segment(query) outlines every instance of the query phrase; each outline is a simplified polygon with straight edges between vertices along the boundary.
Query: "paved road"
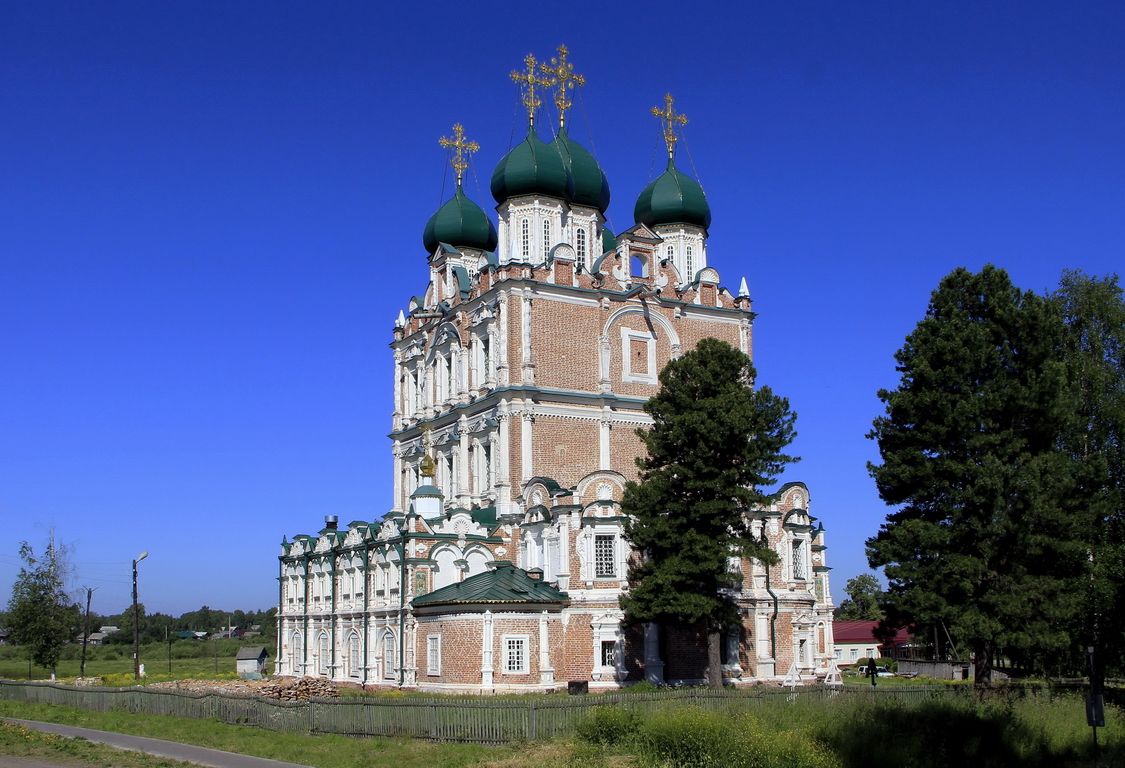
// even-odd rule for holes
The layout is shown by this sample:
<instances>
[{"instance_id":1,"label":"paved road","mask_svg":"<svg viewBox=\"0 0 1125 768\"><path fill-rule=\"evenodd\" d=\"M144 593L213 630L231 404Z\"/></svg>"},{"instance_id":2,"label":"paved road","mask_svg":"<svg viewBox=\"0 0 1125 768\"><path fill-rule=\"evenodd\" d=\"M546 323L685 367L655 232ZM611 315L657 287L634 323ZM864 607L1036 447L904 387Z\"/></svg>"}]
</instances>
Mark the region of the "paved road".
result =
<instances>
[{"instance_id":1,"label":"paved road","mask_svg":"<svg viewBox=\"0 0 1125 768\"><path fill-rule=\"evenodd\" d=\"M163 740L43 722L6 718L7 722L12 722L34 729L67 737L77 737L104 744L120 749L131 750L214 768L309 768L302 765Z\"/></svg>"}]
</instances>

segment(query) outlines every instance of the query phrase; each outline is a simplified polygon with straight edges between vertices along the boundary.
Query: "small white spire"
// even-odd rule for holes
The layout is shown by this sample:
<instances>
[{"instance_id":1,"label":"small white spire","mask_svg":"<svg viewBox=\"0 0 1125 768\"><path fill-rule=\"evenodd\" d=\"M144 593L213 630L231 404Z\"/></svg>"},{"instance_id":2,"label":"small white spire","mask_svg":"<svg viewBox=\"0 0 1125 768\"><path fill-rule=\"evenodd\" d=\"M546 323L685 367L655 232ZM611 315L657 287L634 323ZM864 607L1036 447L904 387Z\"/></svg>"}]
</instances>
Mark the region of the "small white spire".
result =
<instances>
[{"instance_id":1,"label":"small white spire","mask_svg":"<svg viewBox=\"0 0 1125 768\"><path fill-rule=\"evenodd\" d=\"M405 316L401 308L395 321L395 328L402 328L405 326L406 322Z\"/></svg>"},{"instance_id":2,"label":"small white spire","mask_svg":"<svg viewBox=\"0 0 1125 768\"><path fill-rule=\"evenodd\" d=\"M750 298L750 294L748 288L746 277L742 277L741 280L738 294L738 298Z\"/></svg>"}]
</instances>

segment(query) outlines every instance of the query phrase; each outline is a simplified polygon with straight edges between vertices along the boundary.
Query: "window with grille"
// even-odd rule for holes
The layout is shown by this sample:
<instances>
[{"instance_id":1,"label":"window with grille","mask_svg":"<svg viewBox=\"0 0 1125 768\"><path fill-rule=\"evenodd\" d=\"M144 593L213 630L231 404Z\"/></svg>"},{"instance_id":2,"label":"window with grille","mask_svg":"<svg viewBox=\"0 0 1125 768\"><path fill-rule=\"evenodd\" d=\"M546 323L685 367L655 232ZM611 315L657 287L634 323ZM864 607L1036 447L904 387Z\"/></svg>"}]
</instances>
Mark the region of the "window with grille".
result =
<instances>
[{"instance_id":1,"label":"window with grille","mask_svg":"<svg viewBox=\"0 0 1125 768\"><path fill-rule=\"evenodd\" d=\"M691 246L686 246L686 257L685 261L688 281L692 281L694 277L694 269L693 250Z\"/></svg>"},{"instance_id":2,"label":"window with grille","mask_svg":"<svg viewBox=\"0 0 1125 768\"><path fill-rule=\"evenodd\" d=\"M510 674L528 674L528 638L524 636L504 636L504 671Z\"/></svg>"},{"instance_id":3,"label":"window with grille","mask_svg":"<svg viewBox=\"0 0 1125 768\"><path fill-rule=\"evenodd\" d=\"M576 233L576 258L577 264L581 269L586 269L587 251L587 236L585 228L579 228Z\"/></svg>"},{"instance_id":4,"label":"window with grille","mask_svg":"<svg viewBox=\"0 0 1125 768\"><path fill-rule=\"evenodd\" d=\"M549 220L544 220L543 225L543 247L542 252L544 256L546 255L550 246L551 234L551 224Z\"/></svg>"},{"instance_id":5,"label":"window with grille","mask_svg":"<svg viewBox=\"0 0 1125 768\"><path fill-rule=\"evenodd\" d=\"M521 223L521 251L522 255L525 259L529 257L530 253L530 245L529 222L527 219L523 219Z\"/></svg>"},{"instance_id":6,"label":"window with grille","mask_svg":"<svg viewBox=\"0 0 1125 768\"><path fill-rule=\"evenodd\" d=\"M669 245L666 250L666 257L669 261L673 259L674 254L674 250L673 246Z\"/></svg>"},{"instance_id":7,"label":"window with grille","mask_svg":"<svg viewBox=\"0 0 1125 768\"><path fill-rule=\"evenodd\" d=\"M427 638L427 674L432 675L441 675L441 639L440 635L429 635Z\"/></svg>"},{"instance_id":8,"label":"window with grille","mask_svg":"<svg viewBox=\"0 0 1125 768\"><path fill-rule=\"evenodd\" d=\"M491 375L491 356L490 343L488 337L482 337L480 346L482 358L482 372L483 380L488 380Z\"/></svg>"},{"instance_id":9,"label":"window with grille","mask_svg":"<svg viewBox=\"0 0 1125 768\"><path fill-rule=\"evenodd\" d=\"M615 551L615 535L596 535L594 541L595 578L616 578L617 574Z\"/></svg>"},{"instance_id":10,"label":"window with grille","mask_svg":"<svg viewBox=\"0 0 1125 768\"><path fill-rule=\"evenodd\" d=\"M612 640L602 640L600 646L600 663L602 667L614 667L616 664L616 641Z\"/></svg>"},{"instance_id":11,"label":"window with grille","mask_svg":"<svg viewBox=\"0 0 1125 768\"><path fill-rule=\"evenodd\" d=\"M807 579L804 554L804 543L801 541L795 541L792 545L792 573L794 579Z\"/></svg>"}]
</instances>

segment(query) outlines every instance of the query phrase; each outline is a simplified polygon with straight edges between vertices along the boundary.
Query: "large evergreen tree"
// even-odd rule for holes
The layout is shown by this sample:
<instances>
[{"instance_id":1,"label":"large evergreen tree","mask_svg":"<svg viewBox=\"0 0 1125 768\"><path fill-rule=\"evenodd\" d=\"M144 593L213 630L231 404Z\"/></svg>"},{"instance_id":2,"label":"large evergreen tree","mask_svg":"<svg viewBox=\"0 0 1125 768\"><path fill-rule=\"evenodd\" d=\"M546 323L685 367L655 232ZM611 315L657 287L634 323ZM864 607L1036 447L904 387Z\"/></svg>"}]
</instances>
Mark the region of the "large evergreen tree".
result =
<instances>
[{"instance_id":1,"label":"large evergreen tree","mask_svg":"<svg viewBox=\"0 0 1125 768\"><path fill-rule=\"evenodd\" d=\"M1076 487L1068 505L1089 532L1087 570L1074 589L1086 598L1084 608L1074 628L1082 647L1093 645L1099 649L1098 658L1114 673L1125 671L1125 618L1118 607L1125 604L1125 301L1116 277L1096 279L1078 272L1066 272L1053 298L1061 312L1065 326L1062 351L1067 368L1073 408L1061 441L1076 470ZM1080 667L1081 654L1076 654L1076 667Z\"/></svg>"},{"instance_id":2,"label":"large evergreen tree","mask_svg":"<svg viewBox=\"0 0 1125 768\"><path fill-rule=\"evenodd\" d=\"M712 684L721 684L719 633L738 622L737 609L722 590L730 585L729 556L739 552L771 562L774 553L752 537L747 513L768 501L761 488L772 483L786 464L796 460L783 452L793 438L795 417L785 399L773 394L768 387L754 388L755 370L748 356L720 340L703 339L695 349L668 364L660 374L660 391L644 406L655 422L650 430L638 430L648 454L638 459L639 481L627 483L621 507L627 516L626 535L639 555L630 565L630 591L620 599L628 623L652 622L689 627L705 627L709 637L708 675Z\"/></svg>"},{"instance_id":3,"label":"large evergreen tree","mask_svg":"<svg viewBox=\"0 0 1125 768\"><path fill-rule=\"evenodd\" d=\"M24 563L14 583L8 607L8 620L13 639L17 644L29 647L31 658L36 664L54 671L64 645L80 631L80 608L65 592L66 559L64 549L54 541L52 535L42 556L37 556L28 542L21 542L19 554Z\"/></svg>"},{"instance_id":4,"label":"large evergreen tree","mask_svg":"<svg viewBox=\"0 0 1125 768\"><path fill-rule=\"evenodd\" d=\"M898 507L866 546L871 567L884 567L889 583L887 599L892 617L924 626L946 626L956 642L973 650L978 684L988 684L997 651L1022 662L1041 665L1049 654L1065 651L1071 641L1064 629L1077 607L1072 585L1084 559L1084 534L1058 502L1071 492L1071 464L1057 445L1069 408L1064 366L1057 353L1063 322L1052 302L1014 287L1005 271L989 266L977 275L960 268L946 277L932 296L927 312L896 355L899 387L878 392L887 409L869 436L877 441L883 463L869 467L883 501Z\"/></svg>"}]
</instances>

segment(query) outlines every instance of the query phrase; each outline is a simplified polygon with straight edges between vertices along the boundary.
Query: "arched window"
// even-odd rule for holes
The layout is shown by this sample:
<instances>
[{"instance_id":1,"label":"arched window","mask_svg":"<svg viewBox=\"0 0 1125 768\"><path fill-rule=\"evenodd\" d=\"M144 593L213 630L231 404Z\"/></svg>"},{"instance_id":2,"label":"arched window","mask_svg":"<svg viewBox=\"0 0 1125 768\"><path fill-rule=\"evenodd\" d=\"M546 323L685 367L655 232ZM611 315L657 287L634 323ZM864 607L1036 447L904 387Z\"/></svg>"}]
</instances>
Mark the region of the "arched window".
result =
<instances>
[{"instance_id":1,"label":"arched window","mask_svg":"<svg viewBox=\"0 0 1125 768\"><path fill-rule=\"evenodd\" d=\"M330 656L330 645L328 633L322 631L319 636L318 641L319 648L318 665L318 673L326 676L329 672Z\"/></svg>"},{"instance_id":2,"label":"arched window","mask_svg":"<svg viewBox=\"0 0 1125 768\"><path fill-rule=\"evenodd\" d=\"M674 255L674 249L672 245L668 245L666 251L666 257L668 260L672 260Z\"/></svg>"},{"instance_id":3,"label":"arched window","mask_svg":"<svg viewBox=\"0 0 1125 768\"><path fill-rule=\"evenodd\" d=\"M455 562L458 558L458 552L448 547L442 547L433 556L437 566L434 576L434 590L456 583L458 579L458 571Z\"/></svg>"},{"instance_id":4,"label":"arched window","mask_svg":"<svg viewBox=\"0 0 1125 768\"><path fill-rule=\"evenodd\" d=\"M587 247L587 236L585 228L579 228L576 232L576 244L577 264L581 269L586 269Z\"/></svg>"},{"instance_id":5,"label":"arched window","mask_svg":"<svg viewBox=\"0 0 1125 768\"><path fill-rule=\"evenodd\" d=\"M687 278L689 282L694 280L694 269L693 250L690 245L686 247L686 256L685 261L687 274Z\"/></svg>"},{"instance_id":6,"label":"arched window","mask_svg":"<svg viewBox=\"0 0 1125 768\"><path fill-rule=\"evenodd\" d=\"M530 254L530 245L529 222L527 219L523 219L521 223L521 252L524 259L528 258Z\"/></svg>"},{"instance_id":7,"label":"arched window","mask_svg":"<svg viewBox=\"0 0 1125 768\"><path fill-rule=\"evenodd\" d=\"M395 656L395 651L396 647L395 638L392 633L388 632L383 635L383 675L384 679L391 680L395 679L395 671L397 663Z\"/></svg>"},{"instance_id":8,"label":"arched window","mask_svg":"<svg viewBox=\"0 0 1125 768\"><path fill-rule=\"evenodd\" d=\"M545 257L549 250L551 238L551 224L550 220L543 220L543 238L542 255Z\"/></svg>"},{"instance_id":9,"label":"arched window","mask_svg":"<svg viewBox=\"0 0 1125 768\"><path fill-rule=\"evenodd\" d=\"M484 443L481 447L481 460L479 492L484 494L492 489L492 476L491 443Z\"/></svg>"},{"instance_id":10,"label":"arched window","mask_svg":"<svg viewBox=\"0 0 1125 768\"><path fill-rule=\"evenodd\" d=\"M360 639L359 634L353 631L349 636L348 643L348 673L350 677L356 678L360 677L361 669L362 668L360 656Z\"/></svg>"},{"instance_id":11,"label":"arched window","mask_svg":"<svg viewBox=\"0 0 1125 768\"><path fill-rule=\"evenodd\" d=\"M647 277L647 261L641 256L635 254L631 256L630 263L630 275L633 277Z\"/></svg>"},{"instance_id":12,"label":"arched window","mask_svg":"<svg viewBox=\"0 0 1125 768\"><path fill-rule=\"evenodd\" d=\"M303 639L300 632L294 631L291 636L290 641L290 672L295 675L299 675L303 674L303 667L302 663L303 659Z\"/></svg>"},{"instance_id":13,"label":"arched window","mask_svg":"<svg viewBox=\"0 0 1125 768\"><path fill-rule=\"evenodd\" d=\"M466 559L468 566L468 570L466 577L485 572L488 562L492 559L486 550L479 549L472 549L466 555Z\"/></svg>"}]
</instances>

